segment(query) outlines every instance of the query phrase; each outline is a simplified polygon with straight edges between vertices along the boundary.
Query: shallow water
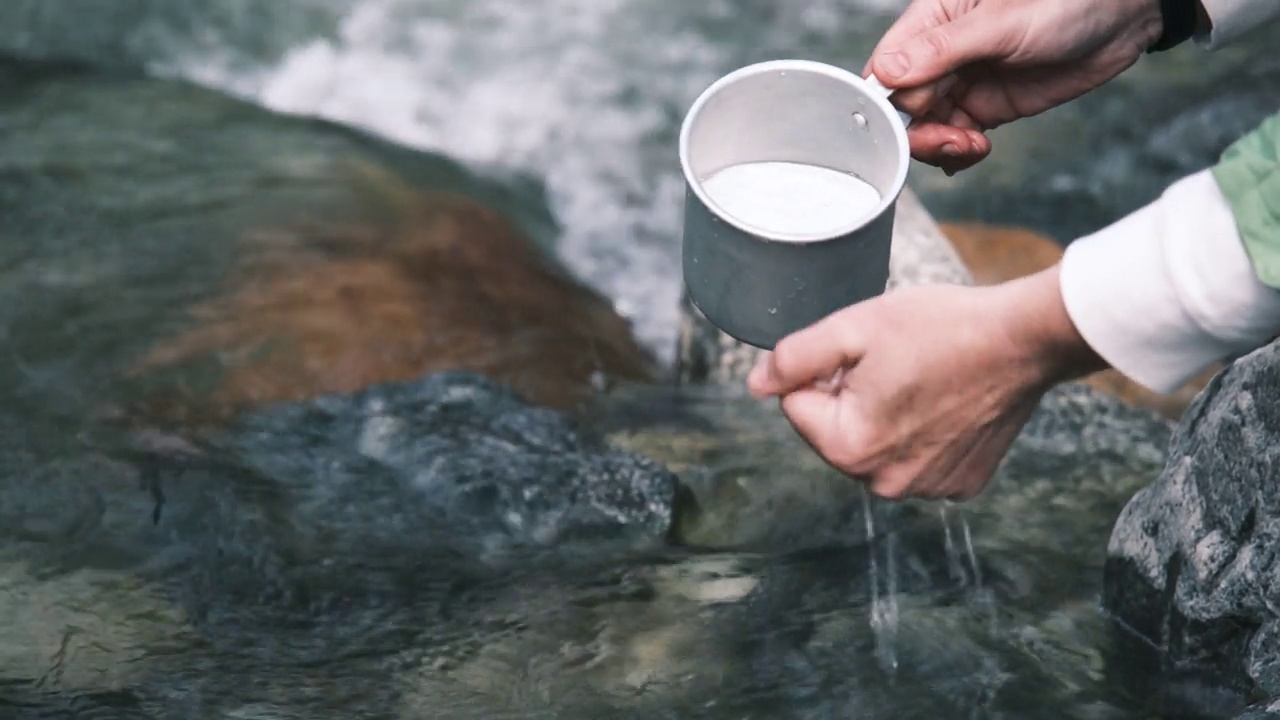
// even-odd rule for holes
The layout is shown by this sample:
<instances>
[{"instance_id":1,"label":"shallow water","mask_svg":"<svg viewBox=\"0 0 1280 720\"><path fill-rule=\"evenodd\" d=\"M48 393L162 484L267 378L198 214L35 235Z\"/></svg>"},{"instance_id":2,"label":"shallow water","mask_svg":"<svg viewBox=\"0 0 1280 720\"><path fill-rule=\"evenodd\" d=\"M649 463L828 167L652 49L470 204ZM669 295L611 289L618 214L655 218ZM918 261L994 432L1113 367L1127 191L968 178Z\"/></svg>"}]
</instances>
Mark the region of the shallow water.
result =
<instances>
[{"instance_id":1,"label":"shallow water","mask_svg":"<svg viewBox=\"0 0 1280 720\"><path fill-rule=\"evenodd\" d=\"M683 108L716 74L748 61L795 53L856 66L900 2L753 2L313 0L293 3L9 0L0 5L0 50L26 57L76 57L120 73L107 77L9 59L0 69L0 716L137 718L496 717L819 717L1142 718L1164 701L1143 691L1096 605L1106 534L1126 497L1157 473L1165 427L1133 416L1109 424L1095 407L1062 399L1027 434L990 496L960 508L876 505L869 543L861 496L809 454L773 412L730 389L634 390L608 400L590 427L669 466L687 487L675 519L677 542L609 529L590 542L557 541L555 506L524 505L531 547L486 494L455 525L424 522L439 508L419 492L430 468L370 466L311 415L266 415L248 430L195 446L171 436L122 433L111 421L147 388L120 375L140 353L185 321L181 310L213 293L257 231L297 221L347 222L379 212L351 167L388 167L418 188L455 190L502 211L617 301L652 348L668 355L676 316L680 184L671 146ZM1207 163L1230 138L1267 112L1280 86L1280 64L1263 56L1276 32L1204 61L1191 51L1144 61L1130 79L1089 100L997 134L997 156L957 181L917 167L912 181L939 214L1029 224L1067 241L1154 195L1169 178ZM229 91L269 108L325 115L464 162L421 155L340 128L279 118L185 85L132 75L136 67ZM878 636L871 618L897 615ZM390 421L364 418L374 437Z\"/></svg>"}]
</instances>

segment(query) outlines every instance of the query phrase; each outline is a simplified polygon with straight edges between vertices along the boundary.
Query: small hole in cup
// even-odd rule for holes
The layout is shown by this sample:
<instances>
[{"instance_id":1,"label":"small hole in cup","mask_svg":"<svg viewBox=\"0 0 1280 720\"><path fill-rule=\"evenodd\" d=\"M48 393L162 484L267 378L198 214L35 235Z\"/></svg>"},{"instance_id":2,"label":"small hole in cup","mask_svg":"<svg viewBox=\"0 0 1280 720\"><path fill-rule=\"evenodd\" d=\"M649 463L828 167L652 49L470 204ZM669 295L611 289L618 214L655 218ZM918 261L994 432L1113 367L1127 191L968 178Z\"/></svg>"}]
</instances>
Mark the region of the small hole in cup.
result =
<instances>
[{"instance_id":1,"label":"small hole in cup","mask_svg":"<svg viewBox=\"0 0 1280 720\"><path fill-rule=\"evenodd\" d=\"M859 112L852 113L853 122L861 129L866 130L868 126L868 122L865 116Z\"/></svg>"}]
</instances>

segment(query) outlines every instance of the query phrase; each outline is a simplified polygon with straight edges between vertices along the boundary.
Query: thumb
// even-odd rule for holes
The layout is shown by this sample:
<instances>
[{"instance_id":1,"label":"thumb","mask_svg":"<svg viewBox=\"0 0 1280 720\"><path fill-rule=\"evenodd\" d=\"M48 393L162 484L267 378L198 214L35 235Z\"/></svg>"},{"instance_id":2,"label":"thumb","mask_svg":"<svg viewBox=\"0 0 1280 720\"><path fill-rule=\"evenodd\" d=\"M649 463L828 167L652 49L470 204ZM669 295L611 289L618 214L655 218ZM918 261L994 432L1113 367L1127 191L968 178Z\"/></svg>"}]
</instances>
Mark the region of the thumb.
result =
<instances>
[{"instance_id":1,"label":"thumb","mask_svg":"<svg viewBox=\"0 0 1280 720\"><path fill-rule=\"evenodd\" d=\"M748 389L755 395L760 397L786 394L824 380L829 380L838 370L855 365L865 352L865 329L861 326L866 315L861 305L854 305L831 315L816 323L785 338L777 344L773 352L762 358L747 378Z\"/></svg>"},{"instance_id":2,"label":"thumb","mask_svg":"<svg viewBox=\"0 0 1280 720\"><path fill-rule=\"evenodd\" d=\"M1025 33L1026 14L1006 9L984 10L988 5L979 5L976 9L948 22L926 30L878 49L871 62L871 67L877 78L890 87L912 87L939 80L965 66L977 61L998 59L1012 55Z\"/></svg>"}]
</instances>

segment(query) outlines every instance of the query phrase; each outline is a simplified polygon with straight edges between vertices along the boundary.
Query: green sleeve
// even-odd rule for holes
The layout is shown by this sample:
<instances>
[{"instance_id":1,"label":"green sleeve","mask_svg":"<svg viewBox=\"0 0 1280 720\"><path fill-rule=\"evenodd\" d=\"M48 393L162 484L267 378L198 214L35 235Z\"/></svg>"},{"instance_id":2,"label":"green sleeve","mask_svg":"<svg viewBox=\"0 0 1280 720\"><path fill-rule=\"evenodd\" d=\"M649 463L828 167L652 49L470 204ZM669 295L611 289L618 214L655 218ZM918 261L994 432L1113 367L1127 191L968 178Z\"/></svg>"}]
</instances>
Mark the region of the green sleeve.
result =
<instances>
[{"instance_id":1,"label":"green sleeve","mask_svg":"<svg viewBox=\"0 0 1280 720\"><path fill-rule=\"evenodd\" d=\"M1280 113L1269 118L1259 127L1230 146L1212 171L1216 181L1231 207L1241 238L1257 275L1263 283L1280 290Z\"/></svg>"}]
</instances>

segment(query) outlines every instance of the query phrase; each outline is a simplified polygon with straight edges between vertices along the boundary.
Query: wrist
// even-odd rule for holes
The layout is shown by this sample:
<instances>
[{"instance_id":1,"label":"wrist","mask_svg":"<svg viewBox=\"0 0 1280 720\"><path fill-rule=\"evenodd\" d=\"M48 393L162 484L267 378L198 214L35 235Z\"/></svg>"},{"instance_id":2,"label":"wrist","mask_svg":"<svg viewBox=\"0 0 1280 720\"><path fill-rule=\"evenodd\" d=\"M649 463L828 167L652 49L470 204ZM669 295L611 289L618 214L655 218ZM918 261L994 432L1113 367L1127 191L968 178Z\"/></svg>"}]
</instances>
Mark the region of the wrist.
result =
<instances>
[{"instance_id":1,"label":"wrist","mask_svg":"<svg viewBox=\"0 0 1280 720\"><path fill-rule=\"evenodd\" d=\"M1061 289L1060 264L1043 271L997 287L1005 296L999 304L1003 311L999 317L1018 364L1027 370L1035 382L1051 385L1081 377L1107 368L1108 364L1085 340L1067 310Z\"/></svg>"},{"instance_id":2,"label":"wrist","mask_svg":"<svg viewBox=\"0 0 1280 720\"><path fill-rule=\"evenodd\" d=\"M1117 18L1117 24L1125 26L1123 32L1134 39L1143 50L1147 50L1159 42L1164 31L1165 20L1162 5L1163 0L1123 0L1122 15Z\"/></svg>"}]
</instances>

